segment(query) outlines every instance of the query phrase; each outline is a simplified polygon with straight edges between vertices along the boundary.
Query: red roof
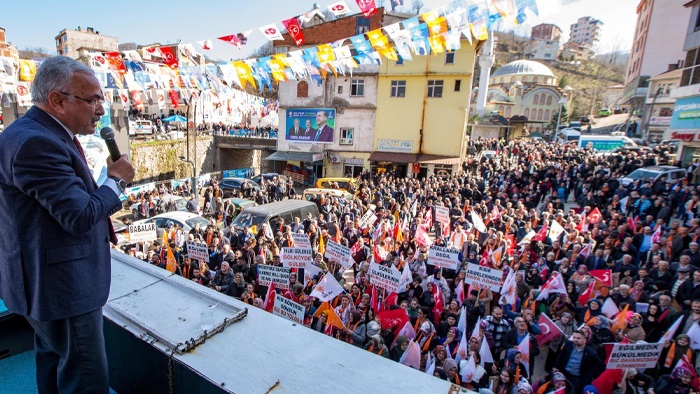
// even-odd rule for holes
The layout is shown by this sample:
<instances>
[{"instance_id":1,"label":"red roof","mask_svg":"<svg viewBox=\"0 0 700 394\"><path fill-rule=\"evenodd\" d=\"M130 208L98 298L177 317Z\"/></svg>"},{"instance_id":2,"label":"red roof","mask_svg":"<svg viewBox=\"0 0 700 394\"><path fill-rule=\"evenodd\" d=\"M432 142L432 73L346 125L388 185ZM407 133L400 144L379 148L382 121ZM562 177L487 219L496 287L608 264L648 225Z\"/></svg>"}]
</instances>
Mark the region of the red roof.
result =
<instances>
[{"instance_id":1,"label":"red roof","mask_svg":"<svg viewBox=\"0 0 700 394\"><path fill-rule=\"evenodd\" d=\"M365 17L360 13L347 16L328 22L305 28L302 30L305 40L304 46L330 43L356 35L357 19ZM369 30L374 30L382 27L382 24L384 12L384 8L379 8L374 14L369 17L370 21ZM288 46L295 46L294 41L288 33L284 33L284 41L273 41L273 47Z\"/></svg>"}]
</instances>

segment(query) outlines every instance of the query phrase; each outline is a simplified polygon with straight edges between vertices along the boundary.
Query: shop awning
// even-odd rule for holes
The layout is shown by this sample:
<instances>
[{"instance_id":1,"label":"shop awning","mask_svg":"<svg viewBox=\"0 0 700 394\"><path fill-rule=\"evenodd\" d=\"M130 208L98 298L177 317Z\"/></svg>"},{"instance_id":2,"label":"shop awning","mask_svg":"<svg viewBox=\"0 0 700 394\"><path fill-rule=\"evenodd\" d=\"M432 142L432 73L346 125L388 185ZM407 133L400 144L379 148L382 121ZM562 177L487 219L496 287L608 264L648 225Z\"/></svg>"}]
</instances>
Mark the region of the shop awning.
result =
<instances>
[{"instance_id":1,"label":"shop awning","mask_svg":"<svg viewBox=\"0 0 700 394\"><path fill-rule=\"evenodd\" d=\"M425 154L420 156L418 162L422 164L435 164L448 165L461 164L461 161L459 157L450 157L435 155L431 155Z\"/></svg>"},{"instance_id":2,"label":"shop awning","mask_svg":"<svg viewBox=\"0 0 700 394\"><path fill-rule=\"evenodd\" d=\"M263 160L274 161L289 161L312 162L319 161L323 160L323 152L301 152L281 151L277 151L268 156Z\"/></svg>"},{"instance_id":3,"label":"shop awning","mask_svg":"<svg viewBox=\"0 0 700 394\"><path fill-rule=\"evenodd\" d=\"M374 152L370 154L369 161L384 162L390 162L406 164L407 163L414 163L418 161L419 154L407 153L385 152Z\"/></svg>"}]
</instances>

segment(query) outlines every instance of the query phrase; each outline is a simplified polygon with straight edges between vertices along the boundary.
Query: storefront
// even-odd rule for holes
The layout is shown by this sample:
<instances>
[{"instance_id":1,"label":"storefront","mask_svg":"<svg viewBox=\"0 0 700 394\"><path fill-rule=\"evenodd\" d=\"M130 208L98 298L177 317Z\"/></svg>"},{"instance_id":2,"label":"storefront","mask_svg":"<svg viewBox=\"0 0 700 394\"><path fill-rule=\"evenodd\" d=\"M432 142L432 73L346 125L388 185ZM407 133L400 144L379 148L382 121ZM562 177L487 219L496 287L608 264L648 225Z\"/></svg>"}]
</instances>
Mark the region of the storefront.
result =
<instances>
[{"instance_id":1,"label":"storefront","mask_svg":"<svg viewBox=\"0 0 700 394\"><path fill-rule=\"evenodd\" d=\"M277 151L266 157L264 160L278 162L274 167L276 172L281 173L287 176L295 182L299 184L310 185L314 184L316 179L323 177L323 167L324 152L304 152L282 151Z\"/></svg>"},{"instance_id":2,"label":"storefront","mask_svg":"<svg viewBox=\"0 0 700 394\"><path fill-rule=\"evenodd\" d=\"M369 170L369 153L357 152L341 152L329 151L327 157L327 162L325 168L325 177L357 177L361 175L364 170Z\"/></svg>"},{"instance_id":3,"label":"storefront","mask_svg":"<svg viewBox=\"0 0 700 394\"><path fill-rule=\"evenodd\" d=\"M700 96L692 96L690 97L678 98L675 103L669 129L664 134L664 140L681 141L676 159L684 167L694 160L700 158Z\"/></svg>"}]
</instances>

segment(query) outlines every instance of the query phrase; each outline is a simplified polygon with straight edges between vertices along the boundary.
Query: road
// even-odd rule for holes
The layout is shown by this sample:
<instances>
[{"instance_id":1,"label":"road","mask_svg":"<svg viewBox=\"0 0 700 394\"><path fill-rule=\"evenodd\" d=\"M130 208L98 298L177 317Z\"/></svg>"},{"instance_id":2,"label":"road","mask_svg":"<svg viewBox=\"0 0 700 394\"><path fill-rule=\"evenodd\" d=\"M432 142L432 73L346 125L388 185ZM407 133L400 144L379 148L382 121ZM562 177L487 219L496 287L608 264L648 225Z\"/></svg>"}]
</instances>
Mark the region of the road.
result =
<instances>
[{"instance_id":1,"label":"road","mask_svg":"<svg viewBox=\"0 0 700 394\"><path fill-rule=\"evenodd\" d=\"M597 117L592 119L593 121L592 128L591 132L598 134L607 134L611 133L616 126L624 123L628 121L630 114L619 114L617 115L612 115L605 117ZM586 132L585 127L582 131Z\"/></svg>"}]
</instances>

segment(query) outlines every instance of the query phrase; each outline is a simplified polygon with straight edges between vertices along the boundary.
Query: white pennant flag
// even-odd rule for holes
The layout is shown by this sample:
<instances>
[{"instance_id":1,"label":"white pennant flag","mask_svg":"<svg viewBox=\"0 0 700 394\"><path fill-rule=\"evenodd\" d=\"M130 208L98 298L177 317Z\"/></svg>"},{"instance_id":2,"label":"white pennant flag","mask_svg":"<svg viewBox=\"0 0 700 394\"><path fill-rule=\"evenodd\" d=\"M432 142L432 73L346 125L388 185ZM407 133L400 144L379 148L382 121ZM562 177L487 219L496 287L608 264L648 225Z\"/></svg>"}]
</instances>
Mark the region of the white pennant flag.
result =
<instances>
[{"instance_id":1,"label":"white pennant flag","mask_svg":"<svg viewBox=\"0 0 700 394\"><path fill-rule=\"evenodd\" d=\"M211 50L212 48L212 40L208 39L207 40L199 41L197 41L197 44L201 46L204 50Z\"/></svg>"},{"instance_id":2,"label":"white pennant flag","mask_svg":"<svg viewBox=\"0 0 700 394\"><path fill-rule=\"evenodd\" d=\"M349 12L349 9L345 1L339 1L337 2L332 4L328 6L328 10L334 14L334 16L339 17L345 15Z\"/></svg>"},{"instance_id":3,"label":"white pennant flag","mask_svg":"<svg viewBox=\"0 0 700 394\"><path fill-rule=\"evenodd\" d=\"M313 264L307 264L305 268L304 269L304 286L306 286L313 278L315 276L322 273L323 271L315 265Z\"/></svg>"},{"instance_id":4,"label":"white pennant flag","mask_svg":"<svg viewBox=\"0 0 700 394\"><path fill-rule=\"evenodd\" d=\"M331 301L337 296L345 292L343 288L332 275L326 274L313 290L310 295L315 297L322 301Z\"/></svg>"},{"instance_id":5,"label":"white pennant flag","mask_svg":"<svg viewBox=\"0 0 700 394\"><path fill-rule=\"evenodd\" d=\"M607 298L603 305L601 309L601 312L606 316L611 319L613 316L617 315L620 311L616 304L613 302L611 298Z\"/></svg>"},{"instance_id":6,"label":"white pennant flag","mask_svg":"<svg viewBox=\"0 0 700 394\"><path fill-rule=\"evenodd\" d=\"M469 357L464 366L460 365L461 369L461 376L464 382L469 383L474 380L474 375L476 372L476 367L474 357Z\"/></svg>"},{"instance_id":7,"label":"white pennant flag","mask_svg":"<svg viewBox=\"0 0 700 394\"><path fill-rule=\"evenodd\" d=\"M554 241L558 239L560 235L564 232L564 228L557 222L556 221L552 221L550 228L549 237L552 241Z\"/></svg>"},{"instance_id":8,"label":"white pennant flag","mask_svg":"<svg viewBox=\"0 0 700 394\"><path fill-rule=\"evenodd\" d=\"M700 326L698 323L694 323L688 331L687 334L690 338L691 342L690 346L695 350L700 350Z\"/></svg>"},{"instance_id":9,"label":"white pennant flag","mask_svg":"<svg viewBox=\"0 0 700 394\"><path fill-rule=\"evenodd\" d=\"M516 348L521 354L521 362L529 372L530 347L530 334L528 333L522 340Z\"/></svg>"},{"instance_id":10,"label":"white pennant flag","mask_svg":"<svg viewBox=\"0 0 700 394\"><path fill-rule=\"evenodd\" d=\"M673 324L666 332L658 342L659 343L663 343L668 341L672 341L674 336L680 325L682 318L678 317L676 320Z\"/></svg>"},{"instance_id":11,"label":"white pennant flag","mask_svg":"<svg viewBox=\"0 0 700 394\"><path fill-rule=\"evenodd\" d=\"M433 375L436 367L436 364L432 356L431 352L428 352L428 358L426 362L426 368L425 372L431 376Z\"/></svg>"},{"instance_id":12,"label":"white pennant flag","mask_svg":"<svg viewBox=\"0 0 700 394\"><path fill-rule=\"evenodd\" d=\"M479 365L484 366L484 363L494 363L494 361L490 348L486 339L486 335L482 339L481 347L479 352L481 361Z\"/></svg>"},{"instance_id":13,"label":"white pennant flag","mask_svg":"<svg viewBox=\"0 0 700 394\"><path fill-rule=\"evenodd\" d=\"M415 339L417 335L414 328L413 327L410 322L411 321L407 321L401 329L396 335L397 339L399 336L403 336L409 339ZM396 339L395 339L391 346L392 349L394 347L396 343Z\"/></svg>"},{"instance_id":14,"label":"white pennant flag","mask_svg":"<svg viewBox=\"0 0 700 394\"><path fill-rule=\"evenodd\" d=\"M540 288L541 293L537 298L537 300L545 300L549 297L550 293L554 293L567 294L566 285L563 280L563 277L558 272L554 272L550 278Z\"/></svg>"},{"instance_id":15,"label":"white pennant flag","mask_svg":"<svg viewBox=\"0 0 700 394\"><path fill-rule=\"evenodd\" d=\"M461 340L458 347L457 352L454 358L458 365L459 364L461 360L466 360L468 356L469 349L468 348L468 342L469 342L467 337L466 330L461 333L463 334L462 335ZM449 353L449 350L446 352Z\"/></svg>"},{"instance_id":16,"label":"white pennant flag","mask_svg":"<svg viewBox=\"0 0 700 394\"><path fill-rule=\"evenodd\" d=\"M397 290L397 293L401 293L407 291L407 286L411 284L413 279L412 278L412 274L410 270L409 264L404 264L404 267L402 271L400 282L399 286Z\"/></svg>"},{"instance_id":17,"label":"white pennant flag","mask_svg":"<svg viewBox=\"0 0 700 394\"><path fill-rule=\"evenodd\" d=\"M420 345L416 343L412 340L410 340L409 345L407 349L401 357L399 362L404 365L420 370L421 352Z\"/></svg>"},{"instance_id":18,"label":"white pennant flag","mask_svg":"<svg viewBox=\"0 0 700 394\"><path fill-rule=\"evenodd\" d=\"M457 325L457 329L461 331L463 333L465 333L467 329L467 312L466 307L462 307L461 310L460 317L459 321Z\"/></svg>"},{"instance_id":19,"label":"white pennant flag","mask_svg":"<svg viewBox=\"0 0 700 394\"><path fill-rule=\"evenodd\" d=\"M486 233L487 230L485 225L482 219L473 211L471 211L471 216L472 222L477 230L482 233Z\"/></svg>"},{"instance_id":20,"label":"white pennant flag","mask_svg":"<svg viewBox=\"0 0 700 394\"><path fill-rule=\"evenodd\" d=\"M619 202L620 209L623 214L626 214L627 209L626 208L629 198L629 196L622 198Z\"/></svg>"},{"instance_id":21,"label":"white pennant flag","mask_svg":"<svg viewBox=\"0 0 700 394\"><path fill-rule=\"evenodd\" d=\"M525 236L518 244L519 245L529 244L536 234L533 230L530 230Z\"/></svg>"},{"instance_id":22,"label":"white pennant flag","mask_svg":"<svg viewBox=\"0 0 700 394\"><path fill-rule=\"evenodd\" d=\"M259 28L260 30L267 39L271 41L278 40L283 40L283 37L280 31L274 23L267 25Z\"/></svg>"}]
</instances>

